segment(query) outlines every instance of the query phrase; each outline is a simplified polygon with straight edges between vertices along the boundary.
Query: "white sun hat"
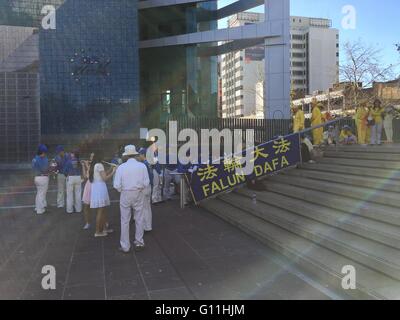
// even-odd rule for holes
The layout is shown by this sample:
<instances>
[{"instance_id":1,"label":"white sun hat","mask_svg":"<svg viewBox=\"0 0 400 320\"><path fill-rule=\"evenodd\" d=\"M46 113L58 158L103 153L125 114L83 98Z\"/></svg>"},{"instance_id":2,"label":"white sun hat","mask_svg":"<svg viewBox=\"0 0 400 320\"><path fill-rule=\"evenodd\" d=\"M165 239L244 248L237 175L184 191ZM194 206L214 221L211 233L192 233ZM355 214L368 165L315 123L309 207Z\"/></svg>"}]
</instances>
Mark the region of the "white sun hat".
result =
<instances>
[{"instance_id":1,"label":"white sun hat","mask_svg":"<svg viewBox=\"0 0 400 320\"><path fill-rule=\"evenodd\" d=\"M139 153L137 151L135 146L133 145L128 145L126 146L125 147L125 153L124 151L123 156L129 156L138 155Z\"/></svg>"}]
</instances>

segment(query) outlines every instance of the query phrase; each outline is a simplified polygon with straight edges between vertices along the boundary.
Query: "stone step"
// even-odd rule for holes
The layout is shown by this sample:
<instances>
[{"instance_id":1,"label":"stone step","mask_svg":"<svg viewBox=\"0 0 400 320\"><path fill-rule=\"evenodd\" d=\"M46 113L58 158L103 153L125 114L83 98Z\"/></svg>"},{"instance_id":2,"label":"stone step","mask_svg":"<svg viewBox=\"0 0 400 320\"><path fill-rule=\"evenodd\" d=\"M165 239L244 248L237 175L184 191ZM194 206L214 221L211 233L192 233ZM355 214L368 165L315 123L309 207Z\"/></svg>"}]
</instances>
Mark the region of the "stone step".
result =
<instances>
[{"instance_id":1,"label":"stone step","mask_svg":"<svg viewBox=\"0 0 400 320\"><path fill-rule=\"evenodd\" d=\"M351 214L338 210L314 204L298 199L294 199L289 196L287 196L271 192L256 192L257 201L265 204L283 209L288 211L323 223L358 235L381 243L395 248L400 250L400 227ZM254 192L247 189L242 189L237 192L245 197L252 197Z\"/></svg>"},{"instance_id":2,"label":"stone step","mask_svg":"<svg viewBox=\"0 0 400 320\"><path fill-rule=\"evenodd\" d=\"M325 151L324 153L324 157L335 158L359 159L368 160L392 161L400 161L400 153L378 153L370 152L372 153L366 152L354 152L336 151L338 152L332 151Z\"/></svg>"},{"instance_id":3,"label":"stone step","mask_svg":"<svg viewBox=\"0 0 400 320\"><path fill-rule=\"evenodd\" d=\"M338 146L337 148L334 146L330 146L325 148L326 151L341 151L345 152L370 153L387 153L400 154L400 145L398 144L390 144L392 145L372 146L363 146L359 145L347 146Z\"/></svg>"},{"instance_id":4,"label":"stone step","mask_svg":"<svg viewBox=\"0 0 400 320\"><path fill-rule=\"evenodd\" d=\"M249 213L234 207L227 203L218 199L215 199L203 202L202 206L209 211L238 227L250 235L255 237L275 250L291 259L297 265L310 275L316 277L327 286L331 286L342 290L343 293L357 299L400 299L400 283L397 281L379 272L374 271L355 261L326 248L255 216ZM341 286L343 276L342 272L342 268L350 264L356 268L356 290L343 290Z\"/></svg>"},{"instance_id":5,"label":"stone step","mask_svg":"<svg viewBox=\"0 0 400 320\"><path fill-rule=\"evenodd\" d=\"M318 160L318 163L334 164L346 166L350 166L354 167L354 166L371 168L373 169L377 168L384 169L396 170L397 172L400 168L400 162L390 161L368 160L351 159L335 158L324 157Z\"/></svg>"},{"instance_id":6,"label":"stone step","mask_svg":"<svg viewBox=\"0 0 400 320\"><path fill-rule=\"evenodd\" d=\"M400 171L396 170L375 168L360 167L354 166L357 164L349 165L345 166L340 164L333 164L328 161L324 161L323 163L319 162L315 164L302 164L300 167L301 169L322 171L336 173L342 173L352 175L358 175L368 177L374 177L387 179L394 180L397 184L400 179Z\"/></svg>"},{"instance_id":7,"label":"stone step","mask_svg":"<svg viewBox=\"0 0 400 320\"><path fill-rule=\"evenodd\" d=\"M319 245L329 249L365 265L370 268L383 273L400 281L400 251L397 249L359 236L353 233L342 230L277 207L268 205L259 200L255 205L251 198L231 194L219 197L221 200L239 209L241 209L266 221L314 242ZM263 198L262 193L259 197Z\"/></svg>"},{"instance_id":8,"label":"stone step","mask_svg":"<svg viewBox=\"0 0 400 320\"><path fill-rule=\"evenodd\" d=\"M304 200L311 203L339 210L352 214L379 221L395 225L400 227L400 212L398 208L386 206L379 204L362 201L321 191L311 191L302 187L287 185L286 184L273 181L268 181L265 185L268 191L277 193L289 196L293 198Z\"/></svg>"},{"instance_id":9,"label":"stone step","mask_svg":"<svg viewBox=\"0 0 400 320\"><path fill-rule=\"evenodd\" d=\"M314 179L323 181L336 182L349 185L360 186L370 188L377 190L385 190L393 192L400 192L400 183L392 180L378 178L372 177L368 177L357 175L353 175L348 172L345 174L326 172L323 167L321 170L307 170L303 169L289 170L285 172L285 175L302 177Z\"/></svg>"},{"instance_id":10,"label":"stone step","mask_svg":"<svg viewBox=\"0 0 400 320\"><path fill-rule=\"evenodd\" d=\"M371 188L368 188L343 184L334 182L317 180L309 178L299 177L286 175L270 176L266 182L267 183L273 181L290 185L301 187L306 189L319 191L320 190L325 192L360 200L396 207L400 209L400 198L398 193L382 190L375 190Z\"/></svg>"}]
</instances>

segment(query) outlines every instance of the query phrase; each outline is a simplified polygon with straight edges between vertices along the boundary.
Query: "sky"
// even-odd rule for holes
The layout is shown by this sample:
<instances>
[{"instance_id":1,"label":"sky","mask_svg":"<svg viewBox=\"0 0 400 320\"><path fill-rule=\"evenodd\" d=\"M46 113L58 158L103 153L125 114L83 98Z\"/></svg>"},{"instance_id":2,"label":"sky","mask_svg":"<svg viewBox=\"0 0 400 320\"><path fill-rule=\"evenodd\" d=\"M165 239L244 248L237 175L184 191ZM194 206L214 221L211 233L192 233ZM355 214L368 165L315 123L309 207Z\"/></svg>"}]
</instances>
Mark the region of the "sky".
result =
<instances>
[{"instance_id":1,"label":"sky","mask_svg":"<svg viewBox=\"0 0 400 320\"><path fill-rule=\"evenodd\" d=\"M375 45L381 49L382 62L386 65L393 64L399 64L395 70L400 74L400 54L396 51L395 44L400 42L400 0L299 0L291 0L291 15L332 19L333 27L339 29L340 35L340 44L342 48L346 41L353 42L359 40L368 45ZM342 12L343 7L347 5L354 6L356 17L355 29L345 29L342 25L342 21L345 16ZM220 7L235 1L236 0L223 0L218 2ZM226 18L218 23L220 28L226 27ZM264 12L263 6L248 11Z\"/></svg>"}]
</instances>

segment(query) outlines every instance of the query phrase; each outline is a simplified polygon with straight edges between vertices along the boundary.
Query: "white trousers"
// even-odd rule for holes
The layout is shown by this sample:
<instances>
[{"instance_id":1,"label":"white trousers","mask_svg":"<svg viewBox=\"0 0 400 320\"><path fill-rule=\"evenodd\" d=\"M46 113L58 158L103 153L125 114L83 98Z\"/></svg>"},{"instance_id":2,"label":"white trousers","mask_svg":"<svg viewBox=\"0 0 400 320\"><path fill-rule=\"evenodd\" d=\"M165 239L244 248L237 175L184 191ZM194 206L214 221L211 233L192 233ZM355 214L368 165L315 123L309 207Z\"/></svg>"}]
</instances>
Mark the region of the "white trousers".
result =
<instances>
[{"instance_id":1,"label":"white trousers","mask_svg":"<svg viewBox=\"0 0 400 320\"><path fill-rule=\"evenodd\" d=\"M49 184L49 177L45 176L36 176L34 180L35 185L37 189L37 192L35 202L35 210L38 214L42 214L44 213L47 206L47 202L46 198Z\"/></svg>"},{"instance_id":2,"label":"white trousers","mask_svg":"<svg viewBox=\"0 0 400 320\"><path fill-rule=\"evenodd\" d=\"M153 176L154 174L153 181L153 185L152 202L154 203L158 203L162 201L162 176L158 174L156 170L153 170Z\"/></svg>"},{"instance_id":3,"label":"white trousers","mask_svg":"<svg viewBox=\"0 0 400 320\"><path fill-rule=\"evenodd\" d=\"M376 123L375 125L371 127L371 144L373 145L377 144L381 144L381 139L383 124L381 123Z\"/></svg>"},{"instance_id":4,"label":"white trousers","mask_svg":"<svg viewBox=\"0 0 400 320\"><path fill-rule=\"evenodd\" d=\"M151 190L151 186L149 186L143 191L144 193L144 202L143 206L144 214L143 212L144 218L144 230L147 231L151 231L152 229L152 218L151 199L151 195L152 197Z\"/></svg>"},{"instance_id":5,"label":"white trousers","mask_svg":"<svg viewBox=\"0 0 400 320\"><path fill-rule=\"evenodd\" d=\"M131 246L130 239L130 222L132 215L132 209L134 213L135 225L136 229L135 238L135 244L140 244L144 245L143 235L144 233L144 212L143 208L144 202L144 191L122 191L120 198L121 224L121 233L120 242L121 248L125 251L129 251Z\"/></svg>"},{"instance_id":6,"label":"white trousers","mask_svg":"<svg viewBox=\"0 0 400 320\"><path fill-rule=\"evenodd\" d=\"M58 189L57 196L57 207L59 208L63 208L65 205L65 194L66 182L66 178L64 174L58 174L57 177L57 191Z\"/></svg>"},{"instance_id":7,"label":"white trousers","mask_svg":"<svg viewBox=\"0 0 400 320\"><path fill-rule=\"evenodd\" d=\"M384 127L387 139L387 140L389 143L393 142L393 118L389 117L391 118L387 119L385 117L384 123Z\"/></svg>"},{"instance_id":8,"label":"white trousers","mask_svg":"<svg viewBox=\"0 0 400 320\"><path fill-rule=\"evenodd\" d=\"M81 176L69 176L66 180L66 189L67 209L66 207L67 213L71 213L74 212L74 208L75 208L75 212L79 213L82 212L82 199L81 201L82 193L82 181Z\"/></svg>"}]
</instances>

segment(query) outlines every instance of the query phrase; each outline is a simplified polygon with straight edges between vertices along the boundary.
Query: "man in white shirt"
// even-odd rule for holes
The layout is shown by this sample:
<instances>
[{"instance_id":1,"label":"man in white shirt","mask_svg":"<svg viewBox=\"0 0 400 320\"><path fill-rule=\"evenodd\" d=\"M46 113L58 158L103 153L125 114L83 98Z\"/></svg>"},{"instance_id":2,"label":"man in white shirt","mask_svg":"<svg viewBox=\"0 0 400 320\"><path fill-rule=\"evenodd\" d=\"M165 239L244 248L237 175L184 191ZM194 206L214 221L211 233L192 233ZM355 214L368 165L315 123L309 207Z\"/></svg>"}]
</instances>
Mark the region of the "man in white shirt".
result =
<instances>
[{"instance_id":1,"label":"man in white shirt","mask_svg":"<svg viewBox=\"0 0 400 320\"><path fill-rule=\"evenodd\" d=\"M130 250L130 236L129 238L130 221L132 214L131 210L133 209L136 229L135 240L135 249L139 250L144 248L144 242L143 238L144 230L144 214L143 210L144 200L144 191L149 187L150 183L148 172L145 165L135 159L139 155L134 145L127 145L123 156L128 158L127 162L119 166L116 172L114 182L114 188L118 190L121 194L120 198L121 226L120 250L127 254Z\"/></svg>"}]
</instances>

